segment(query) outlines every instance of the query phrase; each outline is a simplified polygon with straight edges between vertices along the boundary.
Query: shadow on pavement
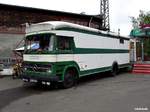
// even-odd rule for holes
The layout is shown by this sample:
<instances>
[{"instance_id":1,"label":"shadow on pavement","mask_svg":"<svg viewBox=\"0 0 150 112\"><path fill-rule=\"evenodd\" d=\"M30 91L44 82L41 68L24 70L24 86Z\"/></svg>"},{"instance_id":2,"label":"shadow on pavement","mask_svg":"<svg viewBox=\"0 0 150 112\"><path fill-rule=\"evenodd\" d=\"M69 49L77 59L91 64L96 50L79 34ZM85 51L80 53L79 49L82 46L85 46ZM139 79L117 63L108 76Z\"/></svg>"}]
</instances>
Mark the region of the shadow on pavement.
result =
<instances>
[{"instance_id":1,"label":"shadow on pavement","mask_svg":"<svg viewBox=\"0 0 150 112\"><path fill-rule=\"evenodd\" d=\"M26 84L20 87L8 89L0 91L0 110L11 103L12 102L16 101L23 98L34 95L42 94L44 92L48 91L52 91L55 89L42 85L44 86L38 86L35 84Z\"/></svg>"},{"instance_id":2,"label":"shadow on pavement","mask_svg":"<svg viewBox=\"0 0 150 112\"><path fill-rule=\"evenodd\" d=\"M125 75L123 74L128 73L126 70L122 69L121 68L119 72L116 76L112 76L110 72L106 72L100 73L95 74L82 77L79 79L77 86L81 86L89 83L92 82L96 81L101 80L112 78L115 78L121 75Z\"/></svg>"}]
</instances>

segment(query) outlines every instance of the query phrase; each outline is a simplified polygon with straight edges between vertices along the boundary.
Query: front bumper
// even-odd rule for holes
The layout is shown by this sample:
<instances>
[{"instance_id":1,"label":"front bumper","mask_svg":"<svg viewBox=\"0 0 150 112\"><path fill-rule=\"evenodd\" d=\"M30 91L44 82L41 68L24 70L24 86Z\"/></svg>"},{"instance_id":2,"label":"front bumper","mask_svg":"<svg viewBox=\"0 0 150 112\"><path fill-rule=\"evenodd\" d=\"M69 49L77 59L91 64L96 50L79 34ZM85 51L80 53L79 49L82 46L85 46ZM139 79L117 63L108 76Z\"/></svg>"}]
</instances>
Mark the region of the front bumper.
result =
<instances>
[{"instance_id":1,"label":"front bumper","mask_svg":"<svg viewBox=\"0 0 150 112\"><path fill-rule=\"evenodd\" d=\"M32 75L23 73L22 75L21 73L21 79L25 80L29 82L31 82L31 80L41 81L48 82L60 82L60 78L59 77L55 75L54 77L54 75L50 76L44 76L40 75L42 76L38 75Z\"/></svg>"}]
</instances>

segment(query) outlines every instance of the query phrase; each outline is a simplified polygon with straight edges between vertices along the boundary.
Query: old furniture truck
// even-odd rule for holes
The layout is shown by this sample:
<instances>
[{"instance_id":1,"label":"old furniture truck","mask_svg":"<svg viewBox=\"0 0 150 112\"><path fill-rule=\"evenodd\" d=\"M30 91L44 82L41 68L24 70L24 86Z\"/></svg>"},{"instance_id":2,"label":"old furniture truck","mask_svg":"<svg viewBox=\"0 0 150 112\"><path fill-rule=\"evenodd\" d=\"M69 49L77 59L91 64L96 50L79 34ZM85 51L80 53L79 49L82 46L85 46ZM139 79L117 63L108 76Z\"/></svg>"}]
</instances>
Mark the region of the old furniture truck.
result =
<instances>
[{"instance_id":1,"label":"old furniture truck","mask_svg":"<svg viewBox=\"0 0 150 112\"><path fill-rule=\"evenodd\" d=\"M71 23L59 21L51 21L49 22L45 22L34 24L29 25L26 29L25 42L25 50L23 56L23 69L22 80L30 82L43 82L47 83L60 82L64 88L72 87L77 79L84 76L93 74L107 71L111 71L113 75L116 75L119 69L129 66L129 38L124 37L117 35L113 33L103 31L87 27Z\"/></svg>"}]
</instances>

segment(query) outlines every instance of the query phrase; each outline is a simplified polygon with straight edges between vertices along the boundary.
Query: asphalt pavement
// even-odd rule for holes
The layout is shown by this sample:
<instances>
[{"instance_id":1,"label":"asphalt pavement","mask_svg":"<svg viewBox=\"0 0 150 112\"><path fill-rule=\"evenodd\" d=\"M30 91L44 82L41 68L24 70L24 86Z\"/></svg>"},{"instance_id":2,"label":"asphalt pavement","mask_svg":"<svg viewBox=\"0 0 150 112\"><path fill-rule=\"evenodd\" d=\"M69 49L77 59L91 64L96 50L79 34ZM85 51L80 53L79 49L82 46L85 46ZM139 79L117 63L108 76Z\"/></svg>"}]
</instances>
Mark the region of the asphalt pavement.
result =
<instances>
[{"instance_id":1,"label":"asphalt pavement","mask_svg":"<svg viewBox=\"0 0 150 112\"><path fill-rule=\"evenodd\" d=\"M90 76L82 78L79 82L78 85L72 88L68 89L51 88L48 86L38 86L34 84L24 84L22 80L18 79L12 79L12 77L6 77L0 78L0 112L150 112L150 75L138 74L138 75L127 73L120 73L120 75L113 77L106 76L107 72L102 74L97 74L94 76Z\"/></svg>"}]
</instances>

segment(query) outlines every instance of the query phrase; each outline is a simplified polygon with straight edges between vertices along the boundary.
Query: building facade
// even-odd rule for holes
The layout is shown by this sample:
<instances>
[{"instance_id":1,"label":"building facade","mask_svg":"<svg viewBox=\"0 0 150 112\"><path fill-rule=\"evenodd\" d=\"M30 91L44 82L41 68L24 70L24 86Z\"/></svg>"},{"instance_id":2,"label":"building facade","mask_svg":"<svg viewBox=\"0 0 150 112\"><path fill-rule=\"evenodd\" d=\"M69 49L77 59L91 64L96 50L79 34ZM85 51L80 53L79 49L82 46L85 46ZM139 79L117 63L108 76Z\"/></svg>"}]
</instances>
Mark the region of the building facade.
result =
<instances>
[{"instance_id":1,"label":"building facade","mask_svg":"<svg viewBox=\"0 0 150 112\"><path fill-rule=\"evenodd\" d=\"M0 4L0 32L9 33L24 33L24 24L27 23L35 23L47 21L64 21L78 24L82 25L87 26L98 29L104 29L106 28L102 28L102 16L100 15L91 15L79 14L64 12L51 10L41 9L26 7L16 6L12 5Z\"/></svg>"}]
</instances>

